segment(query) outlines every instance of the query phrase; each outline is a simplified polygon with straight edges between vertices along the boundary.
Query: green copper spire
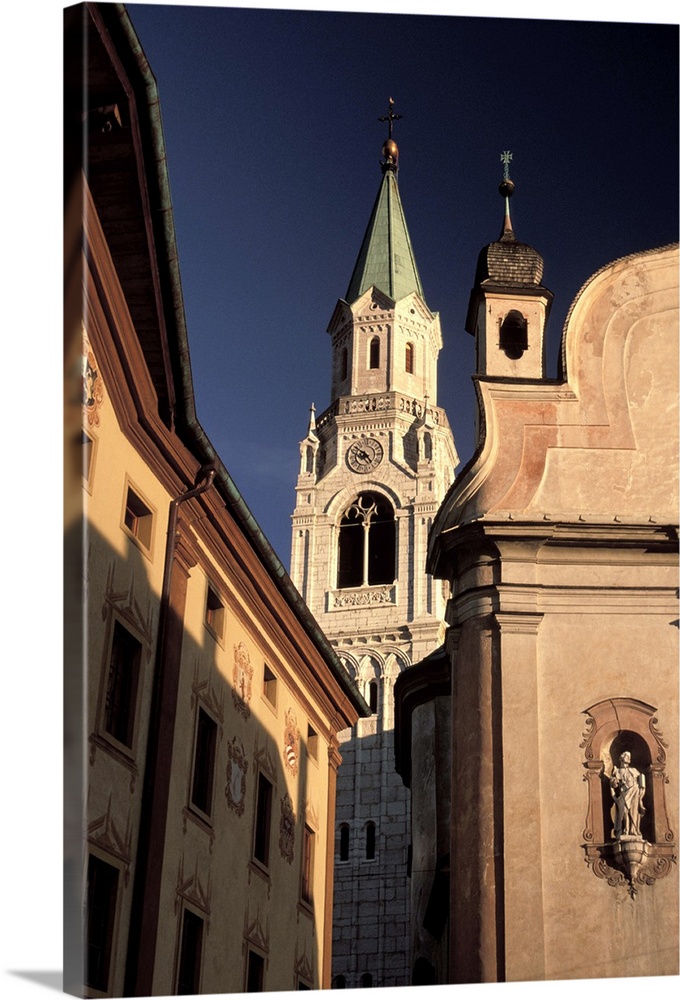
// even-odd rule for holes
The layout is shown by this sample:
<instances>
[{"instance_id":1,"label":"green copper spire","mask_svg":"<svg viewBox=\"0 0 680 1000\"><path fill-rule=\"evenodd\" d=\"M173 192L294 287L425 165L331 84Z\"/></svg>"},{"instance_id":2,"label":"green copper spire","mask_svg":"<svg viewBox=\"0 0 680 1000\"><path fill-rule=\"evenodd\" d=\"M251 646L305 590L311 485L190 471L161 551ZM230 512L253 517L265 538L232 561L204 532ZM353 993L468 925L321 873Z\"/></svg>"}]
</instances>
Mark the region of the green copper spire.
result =
<instances>
[{"instance_id":1,"label":"green copper spire","mask_svg":"<svg viewBox=\"0 0 680 1000\"><path fill-rule=\"evenodd\" d=\"M398 148L392 137L393 122L401 117L392 112L393 101L390 97L389 114L377 120L388 122L389 133L382 150L384 159L381 163L383 177L346 295L346 301L350 303L356 300L370 287L374 286L396 301L413 292L424 296L397 186Z\"/></svg>"}]
</instances>

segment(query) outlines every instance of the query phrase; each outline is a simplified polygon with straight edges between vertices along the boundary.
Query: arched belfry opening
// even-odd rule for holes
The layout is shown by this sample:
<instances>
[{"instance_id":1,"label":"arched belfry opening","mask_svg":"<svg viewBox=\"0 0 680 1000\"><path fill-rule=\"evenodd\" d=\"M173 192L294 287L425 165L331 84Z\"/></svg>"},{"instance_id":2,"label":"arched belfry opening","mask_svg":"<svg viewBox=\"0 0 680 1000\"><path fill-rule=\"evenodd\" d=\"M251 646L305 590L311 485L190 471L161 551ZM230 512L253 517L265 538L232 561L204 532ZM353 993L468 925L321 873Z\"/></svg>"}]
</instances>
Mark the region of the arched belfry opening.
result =
<instances>
[{"instance_id":1,"label":"arched belfry opening","mask_svg":"<svg viewBox=\"0 0 680 1000\"><path fill-rule=\"evenodd\" d=\"M345 588L389 584L395 580L396 526L394 510L388 499L377 493L365 492L358 495L347 507L340 521L338 561L338 588Z\"/></svg>"},{"instance_id":2,"label":"arched belfry opening","mask_svg":"<svg viewBox=\"0 0 680 1000\"><path fill-rule=\"evenodd\" d=\"M528 348L527 320L517 309L511 309L501 323L499 345L509 359L518 360Z\"/></svg>"}]
</instances>

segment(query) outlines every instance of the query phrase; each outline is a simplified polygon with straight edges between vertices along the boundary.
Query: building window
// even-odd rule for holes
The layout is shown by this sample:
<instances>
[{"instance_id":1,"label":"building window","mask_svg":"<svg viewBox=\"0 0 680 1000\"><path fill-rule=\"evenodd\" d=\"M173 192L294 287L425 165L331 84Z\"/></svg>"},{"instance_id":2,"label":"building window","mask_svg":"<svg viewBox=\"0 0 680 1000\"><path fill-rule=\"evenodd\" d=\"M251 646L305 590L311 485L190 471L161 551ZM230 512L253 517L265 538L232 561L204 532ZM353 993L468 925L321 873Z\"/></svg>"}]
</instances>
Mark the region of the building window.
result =
<instances>
[{"instance_id":1,"label":"building window","mask_svg":"<svg viewBox=\"0 0 680 1000\"><path fill-rule=\"evenodd\" d=\"M405 372L412 375L414 371L414 347L413 343L409 342L405 346Z\"/></svg>"},{"instance_id":2,"label":"building window","mask_svg":"<svg viewBox=\"0 0 680 1000\"><path fill-rule=\"evenodd\" d=\"M216 639L221 640L224 634L225 612L224 604L216 590L208 583L207 590L205 617L205 623L210 632Z\"/></svg>"},{"instance_id":3,"label":"building window","mask_svg":"<svg viewBox=\"0 0 680 1000\"><path fill-rule=\"evenodd\" d=\"M346 989L346 978L343 974L339 974L333 978L331 986L332 989Z\"/></svg>"},{"instance_id":4,"label":"building window","mask_svg":"<svg viewBox=\"0 0 680 1000\"><path fill-rule=\"evenodd\" d=\"M81 442L82 444L82 475L84 484L88 484L92 475L93 458L95 442L85 430L82 430Z\"/></svg>"},{"instance_id":5,"label":"building window","mask_svg":"<svg viewBox=\"0 0 680 1000\"><path fill-rule=\"evenodd\" d=\"M373 978L371 973L365 973L361 976L360 985L363 988L373 988Z\"/></svg>"},{"instance_id":6,"label":"building window","mask_svg":"<svg viewBox=\"0 0 680 1000\"><path fill-rule=\"evenodd\" d=\"M369 369L378 369L380 366L380 339L377 337L373 337L370 342L369 347Z\"/></svg>"},{"instance_id":7,"label":"building window","mask_svg":"<svg viewBox=\"0 0 680 1000\"><path fill-rule=\"evenodd\" d=\"M378 681L374 679L368 683L368 703L372 714L377 714L378 710Z\"/></svg>"},{"instance_id":8,"label":"building window","mask_svg":"<svg viewBox=\"0 0 680 1000\"><path fill-rule=\"evenodd\" d=\"M263 865L268 867L269 855L272 799L273 795L273 787L271 783L261 772L258 778L258 785L253 852L254 858Z\"/></svg>"},{"instance_id":9,"label":"building window","mask_svg":"<svg viewBox=\"0 0 680 1000\"><path fill-rule=\"evenodd\" d=\"M366 848L365 852L366 860L375 860L376 836L376 828L374 822L368 822L366 826Z\"/></svg>"},{"instance_id":10,"label":"building window","mask_svg":"<svg viewBox=\"0 0 680 1000\"><path fill-rule=\"evenodd\" d=\"M177 987L177 995L194 995L200 993L200 982L201 960L204 920L186 908L183 913Z\"/></svg>"},{"instance_id":11,"label":"building window","mask_svg":"<svg viewBox=\"0 0 680 1000\"><path fill-rule=\"evenodd\" d=\"M263 695L268 702L274 707L276 707L277 699L277 678L270 668L265 663L264 668Z\"/></svg>"},{"instance_id":12,"label":"building window","mask_svg":"<svg viewBox=\"0 0 680 1000\"><path fill-rule=\"evenodd\" d=\"M314 760L318 760L318 743L319 739L318 735L311 725L308 725L307 738L307 752L309 757Z\"/></svg>"},{"instance_id":13,"label":"building window","mask_svg":"<svg viewBox=\"0 0 680 1000\"><path fill-rule=\"evenodd\" d=\"M349 855L350 830L349 825L343 823L340 827L340 861L348 861Z\"/></svg>"},{"instance_id":14,"label":"building window","mask_svg":"<svg viewBox=\"0 0 680 1000\"><path fill-rule=\"evenodd\" d=\"M135 491L128 485L126 495L123 517L123 524L128 534L147 550L151 549L153 523L153 512Z\"/></svg>"},{"instance_id":15,"label":"building window","mask_svg":"<svg viewBox=\"0 0 680 1000\"><path fill-rule=\"evenodd\" d=\"M90 854L88 862L86 897L86 924L85 985L97 991L108 992L113 942L119 874L119 869Z\"/></svg>"},{"instance_id":16,"label":"building window","mask_svg":"<svg viewBox=\"0 0 680 1000\"><path fill-rule=\"evenodd\" d=\"M264 988L264 969L265 963L263 957L254 951L248 951L248 958L246 992L263 992Z\"/></svg>"},{"instance_id":17,"label":"building window","mask_svg":"<svg viewBox=\"0 0 680 1000\"><path fill-rule=\"evenodd\" d=\"M437 981L435 968L425 957L419 957L414 964L412 979L412 986L419 986L436 985Z\"/></svg>"},{"instance_id":18,"label":"building window","mask_svg":"<svg viewBox=\"0 0 680 1000\"><path fill-rule=\"evenodd\" d=\"M395 577L396 525L393 508L385 498L376 493L361 493L347 508L340 522L338 559L338 587L343 588L392 583Z\"/></svg>"},{"instance_id":19,"label":"building window","mask_svg":"<svg viewBox=\"0 0 680 1000\"><path fill-rule=\"evenodd\" d=\"M104 724L106 732L119 742L128 748L132 747L141 658L141 643L124 628L120 623L116 622L114 626L104 716Z\"/></svg>"},{"instance_id":20,"label":"building window","mask_svg":"<svg viewBox=\"0 0 680 1000\"><path fill-rule=\"evenodd\" d=\"M207 816L211 816L213 793L216 749L217 739L217 724L203 708L199 708L196 730L191 798L191 803Z\"/></svg>"},{"instance_id":21,"label":"building window","mask_svg":"<svg viewBox=\"0 0 680 1000\"><path fill-rule=\"evenodd\" d=\"M303 831L303 841L301 867L301 897L303 901L309 905L313 905L313 884L314 862L315 837L314 833L306 824Z\"/></svg>"},{"instance_id":22,"label":"building window","mask_svg":"<svg viewBox=\"0 0 680 1000\"><path fill-rule=\"evenodd\" d=\"M518 310L513 309L507 315L501 324L499 345L509 359L515 360L519 359L528 347L527 320Z\"/></svg>"},{"instance_id":23,"label":"building window","mask_svg":"<svg viewBox=\"0 0 680 1000\"><path fill-rule=\"evenodd\" d=\"M342 349L341 358L341 380L343 381L347 378L348 370L348 352L346 347Z\"/></svg>"}]
</instances>

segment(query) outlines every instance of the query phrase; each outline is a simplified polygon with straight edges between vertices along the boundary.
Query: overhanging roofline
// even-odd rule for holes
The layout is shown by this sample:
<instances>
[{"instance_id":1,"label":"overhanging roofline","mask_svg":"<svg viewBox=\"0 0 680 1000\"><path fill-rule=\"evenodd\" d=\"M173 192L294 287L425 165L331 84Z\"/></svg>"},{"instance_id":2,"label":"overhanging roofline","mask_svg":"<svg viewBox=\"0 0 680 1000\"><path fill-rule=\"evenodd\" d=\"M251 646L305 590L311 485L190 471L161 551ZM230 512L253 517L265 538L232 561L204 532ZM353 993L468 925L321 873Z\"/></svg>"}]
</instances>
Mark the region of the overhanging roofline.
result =
<instances>
[{"instance_id":1,"label":"overhanging roofline","mask_svg":"<svg viewBox=\"0 0 680 1000\"><path fill-rule=\"evenodd\" d=\"M173 332L179 363L175 371L177 398L177 432L201 465L211 465L216 471L214 482L240 530L250 543L306 633L329 667L360 716L368 717L371 713L354 680L349 677L337 655L308 608L250 510L197 418L176 239L159 99L156 82L124 4L88 4L106 24L113 22L121 29L135 62L144 97L138 104L140 130L147 130L153 152L153 162L146 166L156 177L160 194L160 205L156 206L158 223L157 233L157 261L159 268L165 269L173 306L167 310L168 332Z\"/></svg>"}]
</instances>

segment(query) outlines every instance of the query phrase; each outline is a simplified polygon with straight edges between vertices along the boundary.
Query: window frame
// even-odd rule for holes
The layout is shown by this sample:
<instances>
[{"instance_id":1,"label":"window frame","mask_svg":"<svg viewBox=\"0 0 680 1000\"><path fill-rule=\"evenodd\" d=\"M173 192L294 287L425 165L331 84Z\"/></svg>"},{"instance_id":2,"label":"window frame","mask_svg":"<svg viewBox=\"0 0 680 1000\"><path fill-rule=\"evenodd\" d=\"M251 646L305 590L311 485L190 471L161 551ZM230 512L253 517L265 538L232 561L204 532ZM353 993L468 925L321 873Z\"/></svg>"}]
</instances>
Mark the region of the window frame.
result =
<instances>
[{"instance_id":1,"label":"window frame","mask_svg":"<svg viewBox=\"0 0 680 1000\"><path fill-rule=\"evenodd\" d=\"M380 491L373 489L364 489L357 493L351 501L345 505L338 518L335 546L336 577L336 590L352 590L369 587L393 586L397 578L398 539L396 509L391 499Z\"/></svg>"},{"instance_id":2,"label":"window frame","mask_svg":"<svg viewBox=\"0 0 680 1000\"><path fill-rule=\"evenodd\" d=\"M97 729L100 737L130 759L135 757L138 728L138 719L145 647L138 634L129 627L129 622L114 615L106 649L105 666L102 671L101 700ZM113 660L117 632L124 632L135 647L133 657L132 674L128 699L128 742L120 737L111 727L109 716L110 693L112 684Z\"/></svg>"},{"instance_id":3,"label":"window frame","mask_svg":"<svg viewBox=\"0 0 680 1000\"><path fill-rule=\"evenodd\" d=\"M201 981L203 969L203 955L206 926L206 922L204 916L185 904L182 908L179 923L179 934L175 982L175 995L183 995L192 996L201 992ZM183 969L185 953L184 949L186 940L187 918L195 919L200 925L200 937L197 950L198 952L197 963L194 956L193 973L191 987L187 992L181 989L183 979L187 970Z\"/></svg>"},{"instance_id":4,"label":"window frame","mask_svg":"<svg viewBox=\"0 0 680 1000\"><path fill-rule=\"evenodd\" d=\"M316 842L316 831L306 822L302 830L302 839L300 867L300 900L302 905L312 910L314 909L314 885Z\"/></svg>"},{"instance_id":5,"label":"window frame","mask_svg":"<svg viewBox=\"0 0 680 1000\"><path fill-rule=\"evenodd\" d=\"M194 730L194 735L189 793L189 808L200 816L203 820L212 825L215 802L215 782L217 767L219 724L212 714L203 703L198 702ZM200 801L196 800L200 761L199 752L204 760L206 751L208 755L207 768L207 778L202 783L205 797ZM199 746L199 739L202 732L210 732L208 746ZM209 725L209 731L204 723L202 728L202 720L206 720Z\"/></svg>"},{"instance_id":6,"label":"window frame","mask_svg":"<svg viewBox=\"0 0 680 1000\"><path fill-rule=\"evenodd\" d=\"M264 992L265 988L266 957L259 949L252 947L249 941L246 956L245 977L244 990L245 993L259 992ZM251 989L251 958L257 959L259 966L260 973L256 989Z\"/></svg>"},{"instance_id":7,"label":"window frame","mask_svg":"<svg viewBox=\"0 0 680 1000\"><path fill-rule=\"evenodd\" d=\"M98 438L92 434L83 426L81 432L80 452L81 458L81 478L83 487L88 493L92 494L94 476L98 446Z\"/></svg>"},{"instance_id":8,"label":"window frame","mask_svg":"<svg viewBox=\"0 0 680 1000\"><path fill-rule=\"evenodd\" d=\"M263 669L263 676L262 697L272 709L276 710L277 706L278 686L278 677L265 661Z\"/></svg>"},{"instance_id":9,"label":"window frame","mask_svg":"<svg viewBox=\"0 0 680 1000\"><path fill-rule=\"evenodd\" d=\"M218 588L213 585L208 578L206 582L206 593L204 613L204 624L207 630L221 646L224 640L226 620L226 606L223 598Z\"/></svg>"},{"instance_id":10,"label":"window frame","mask_svg":"<svg viewBox=\"0 0 680 1000\"><path fill-rule=\"evenodd\" d=\"M368 347L368 370L380 370L381 347L380 336L375 335L369 340Z\"/></svg>"},{"instance_id":11,"label":"window frame","mask_svg":"<svg viewBox=\"0 0 680 1000\"><path fill-rule=\"evenodd\" d=\"M148 558L152 559L155 530L156 510L149 502L141 490L126 475L124 487L120 527L123 531Z\"/></svg>"},{"instance_id":12,"label":"window frame","mask_svg":"<svg viewBox=\"0 0 680 1000\"><path fill-rule=\"evenodd\" d=\"M365 843L364 860L368 862L375 862L377 857L377 828L374 821L369 820L365 826Z\"/></svg>"},{"instance_id":13,"label":"window frame","mask_svg":"<svg viewBox=\"0 0 680 1000\"><path fill-rule=\"evenodd\" d=\"M252 861L258 866L268 872L271 847L272 818L274 795L274 784L266 773L259 769L257 774L255 810L254 815L252 847ZM263 791L267 793L263 799Z\"/></svg>"},{"instance_id":14,"label":"window frame","mask_svg":"<svg viewBox=\"0 0 680 1000\"><path fill-rule=\"evenodd\" d=\"M338 839L339 843L338 852L338 863L347 864L350 859L350 827L348 823L342 822L339 827L339 835Z\"/></svg>"},{"instance_id":15,"label":"window frame","mask_svg":"<svg viewBox=\"0 0 680 1000\"><path fill-rule=\"evenodd\" d=\"M121 887L124 883L121 877L121 866L111 862L111 860L90 848L87 852L86 865L84 876L85 900L83 975L83 984L86 989L100 995L112 995L114 991L115 965L115 958L117 947ZM113 892L113 899L108 901L108 925L106 933L106 974L105 985L98 985L90 981L89 971L90 967L89 949L90 945L90 934L91 894L90 873L92 862L115 872L115 886Z\"/></svg>"},{"instance_id":16,"label":"window frame","mask_svg":"<svg viewBox=\"0 0 680 1000\"><path fill-rule=\"evenodd\" d=\"M306 748L308 758L318 764L319 744L319 736L316 730L308 722Z\"/></svg>"}]
</instances>

